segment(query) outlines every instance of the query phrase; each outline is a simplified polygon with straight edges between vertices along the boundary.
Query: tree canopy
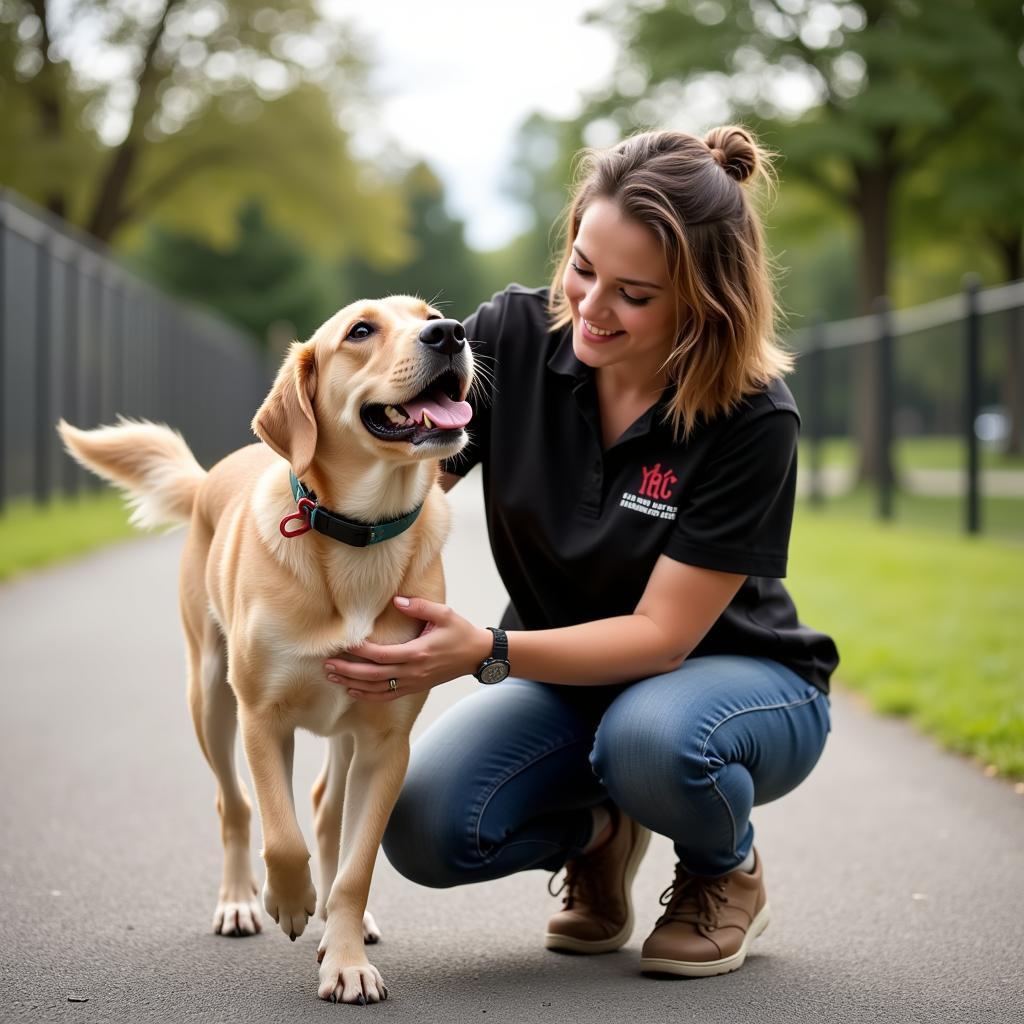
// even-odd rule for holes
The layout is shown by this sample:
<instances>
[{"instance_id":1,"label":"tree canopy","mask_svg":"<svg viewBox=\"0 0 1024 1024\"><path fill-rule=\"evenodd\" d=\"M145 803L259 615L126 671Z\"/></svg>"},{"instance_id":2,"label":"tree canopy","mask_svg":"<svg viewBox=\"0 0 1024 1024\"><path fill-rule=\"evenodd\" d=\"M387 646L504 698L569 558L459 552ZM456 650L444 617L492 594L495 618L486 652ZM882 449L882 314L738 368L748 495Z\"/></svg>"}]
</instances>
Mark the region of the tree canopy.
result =
<instances>
[{"instance_id":1,"label":"tree canopy","mask_svg":"<svg viewBox=\"0 0 1024 1024\"><path fill-rule=\"evenodd\" d=\"M404 213L386 174L352 155L345 114L369 103L358 44L340 23L321 17L315 0L297 0L281 10L256 0L0 0L0 179L103 240L124 243L143 222L165 223L225 244L235 230L238 197L258 197L270 217L318 252L339 256L358 248L378 259L400 260L409 244L402 225Z\"/></svg>"}]
</instances>

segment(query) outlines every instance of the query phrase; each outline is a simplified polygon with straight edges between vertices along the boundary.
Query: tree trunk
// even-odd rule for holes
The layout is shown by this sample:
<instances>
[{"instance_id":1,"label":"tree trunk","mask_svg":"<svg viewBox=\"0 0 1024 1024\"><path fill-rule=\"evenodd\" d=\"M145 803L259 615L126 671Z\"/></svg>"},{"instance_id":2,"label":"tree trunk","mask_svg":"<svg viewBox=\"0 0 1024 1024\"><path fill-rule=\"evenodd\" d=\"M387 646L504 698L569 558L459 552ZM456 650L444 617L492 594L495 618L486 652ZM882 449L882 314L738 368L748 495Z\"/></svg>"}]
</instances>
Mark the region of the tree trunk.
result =
<instances>
[{"instance_id":1,"label":"tree trunk","mask_svg":"<svg viewBox=\"0 0 1024 1024\"><path fill-rule=\"evenodd\" d=\"M138 84L137 98L128 130L124 139L114 152L100 184L91 214L87 221L87 230L97 238L109 242L113 234L126 218L125 201L139 153L139 146L146 123L152 113L157 86L162 76L155 63L155 58L161 42L169 13L182 0L165 0L165 5L150 37L136 80Z\"/></svg>"},{"instance_id":2,"label":"tree trunk","mask_svg":"<svg viewBox=\"0 0 1024 1024\"><path fill-rule=\"evenodd\" d=\"M876 311L878 300L888 295L892 192L896 176L890 160L884 155L876 165L856 165L856 207L861 227L861 244L859 274L859 301L861 314L868 314ZM860 347L854 356L854 389L852 409L852 433L859 451L858 483L877 483L893 472L890 458L883 459L879 451L880 429L882 411L879 392L880 353L878 344L868 343Z\"/></svg>"},{"instance_id":3,"label":"tree trunk","mask_svg":"<svg viewBox=\"0 0 1024 1024\"><path fill-rule=\"evenodd\" d=\"M129 135L115 151L106 173L91 217L87 225L88 232L103 242L109 242L112 236L123 219L122 209L127 187L135 165L138 149Z\"/></svg>"}]
</instances>

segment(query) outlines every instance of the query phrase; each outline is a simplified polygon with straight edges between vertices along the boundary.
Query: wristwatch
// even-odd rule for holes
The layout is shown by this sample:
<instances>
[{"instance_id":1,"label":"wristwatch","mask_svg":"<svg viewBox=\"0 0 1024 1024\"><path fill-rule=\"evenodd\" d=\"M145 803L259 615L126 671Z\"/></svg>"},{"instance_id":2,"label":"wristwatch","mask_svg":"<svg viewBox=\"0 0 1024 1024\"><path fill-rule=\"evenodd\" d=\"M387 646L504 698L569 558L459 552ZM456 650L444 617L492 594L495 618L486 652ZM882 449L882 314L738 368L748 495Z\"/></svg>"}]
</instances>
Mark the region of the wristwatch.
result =
<instances>
[{"instance_id":1,"label":"wristwatch","mask_svg":"<svg viewBox=\"0 0 1024 1024\"><path fill-rule=\"evenodd\" d=\"M487 627L493 635L493 642L491 655L483 660L473 674L478 681L484 684L492 684L502 681L510 675L510 664L508 660L508 645L506 633L502 629L493 627Z\"/></svg>"}]
</instances>

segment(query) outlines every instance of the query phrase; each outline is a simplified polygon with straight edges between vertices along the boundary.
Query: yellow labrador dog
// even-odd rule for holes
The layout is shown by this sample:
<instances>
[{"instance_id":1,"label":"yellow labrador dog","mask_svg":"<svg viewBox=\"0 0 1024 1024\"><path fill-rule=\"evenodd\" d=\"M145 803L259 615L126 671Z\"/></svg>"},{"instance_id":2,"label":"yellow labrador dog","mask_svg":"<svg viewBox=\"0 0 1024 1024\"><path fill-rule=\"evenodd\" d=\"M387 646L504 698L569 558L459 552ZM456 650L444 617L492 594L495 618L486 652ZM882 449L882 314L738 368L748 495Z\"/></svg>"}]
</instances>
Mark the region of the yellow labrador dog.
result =
<instances>
[{"instance_id":1,"label":"yellow labrador dog","mask_svg":"<svg viewBox=\"0 0 1024 1024\"><path fill-rule=\"evenodd\" d=\"M362 642L397 643L412 639L417 624L392 607L394 594L416 594L437 602L445 599L441 551L450 523L445 499L437 483L439 461L464 447L474 361L462 327L418 299L403 296L353 303L329 319L307 343L294 343L252 426L263 442L235 451L205 473L180 436L166 427L139 421L82 432L62 421L58 429L68 449L81 463L130 492L138 525L182 521L190 523L181 566L181 607L188 650L188 698L200 746L217 779L225 861L213 928L220 934L249 934L262 930L250 857L250 800L233 764L236 719L240 726L263 829L264 908L294 941L317 909L307 847L295 818L291 777L295 730L300 727L329 738L328 756L312 790L326 928L319 948L319 997L359 1004L387 999L388 990L363 948L380 937L366 904L377 851L407 767L410 729L427 695L380 703L355 702L324 677L323 659Z\"/></svg>"}]
</instances>

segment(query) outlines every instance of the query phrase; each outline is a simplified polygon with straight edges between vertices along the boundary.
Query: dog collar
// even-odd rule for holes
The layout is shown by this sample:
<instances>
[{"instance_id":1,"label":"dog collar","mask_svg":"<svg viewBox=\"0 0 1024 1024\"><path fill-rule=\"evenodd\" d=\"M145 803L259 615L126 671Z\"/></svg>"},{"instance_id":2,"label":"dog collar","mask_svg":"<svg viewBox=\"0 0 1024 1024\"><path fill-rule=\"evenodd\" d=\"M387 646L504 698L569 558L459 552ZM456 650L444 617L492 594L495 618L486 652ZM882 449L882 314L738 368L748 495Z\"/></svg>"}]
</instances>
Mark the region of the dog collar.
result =
<instances>
[{"instance_id":1,"label":"dog collar","mask_svg":"<svg viewBox=\"0 0 1024 1024\"><path fill-rule=\"evenodd\" d=\"M404 516L398 518L370 524L344 517L319 505L315 493L306 488L294 474L290 473L291 490L299 510L283 518L279 525L280 531L284 537L296 537L312 529L336 540L355 547L364 547L385 541L399 535L411 526L420 514L422 503ZM288 529L286 524L298 520L304 524L297 529Z\"/></svg>"}]
</instances>

